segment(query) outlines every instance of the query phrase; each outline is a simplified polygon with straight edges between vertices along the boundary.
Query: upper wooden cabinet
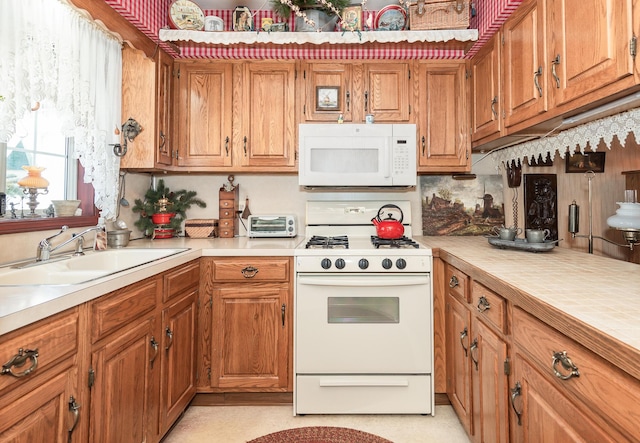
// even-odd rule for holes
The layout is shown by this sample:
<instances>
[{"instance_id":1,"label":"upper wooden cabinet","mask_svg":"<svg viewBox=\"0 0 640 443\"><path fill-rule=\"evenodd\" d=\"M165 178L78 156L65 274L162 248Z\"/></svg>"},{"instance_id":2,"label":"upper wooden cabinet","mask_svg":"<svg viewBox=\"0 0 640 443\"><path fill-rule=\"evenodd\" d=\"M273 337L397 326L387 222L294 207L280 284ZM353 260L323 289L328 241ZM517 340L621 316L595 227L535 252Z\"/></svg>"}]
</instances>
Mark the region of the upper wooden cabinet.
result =
<instances>
[{"instance_id":1,"label":"upper wooden cabinet","mask_svg":"<svg viewBox=\"0 0 640 443\"><path fill-rule=\"evenodd\" d=\"M319 61L301 64L302 75L300 89L303 93L300 99L300 120L305 122L324 121L336 122L341 114L345 122L363 123L367 114L373 115L376 123L399 123L412 121L411 110L410 63L384 62L374 62L370 63L352 62ZM322 106L320 94L325 90L337 88L337 106L326 107Z\"/></svg>"},{"instance_id":2,"label":"upper wooden cabinet","mask_svg":"<svg viewBox=\"0 0 640 443\"><path fill-rule=\"evenodd\" d=\"M295 62L251 62L241 63L229 62L179 62L178 115L178 167L189 167L191 171L227 171L262 172L294 171L296 163L295 152Z\"/></svg>"},{"instance_id":3,"label":"upper wooden cabinet","mask_svg":"<svg viewBox=\"0 0 640 443\"><path fill-rule=\"evenodd\" d=\"M418 151L418 172L467 172L471 169L470 152L467 84L465 80L465 65L464 61L456 62L449 62L430 61L418 63L418 105L416 114L418 133L417 145Z\"/></svg>"},{"instance_id":4,"label":"upper wooden cabinet","mask_svg":"<svg viewBox=\"0 0 640 443\"><path fill-rule=\"evenodd\" d=\"M501 108L502 104L501 90L500 86L501 82L500 60L501 56L501 48L500 43L501 35L498 31L472 59L470 72L472 96L471 101L471 125L472 141L476 142L489 137L499 135L502 130Z\"/></svg>"},{"instance_id":5,"label":"upper wooden cabinet","mask_svg":"<svg viewBox=\"0 0 640 443\"><path fill-rule=\"evenodd\" d=\"M172 165L174 156L173 147L172 117L173 93L173 59L159 48L154 59L147 58L144 53L125 46L122 52L123 61L122 76L123 83L122 100L122 119L134 118L143 129L133 141L127 141L127 151L121 158L120 167L126 169L140 169L144 170L163 169Z\"/></svg>"},{"instance_id":6,"label":"upper wooden cabinet","mask_svg":"<svg viewBox=\"0 0 640 443\"><path fill-rule=\"evenodd\" d=\"M634 69L634 57L631 52L634 38L632 24L632 0L526 0L504 25L502 43L502 91L504 99L504 125L508 134L526 129L531 126L572 111L583 109L593 103L635 86Z\"/></svg>"},{"instance_id":7,"label":"upper wooden cabinet","mask_svg":"<svg viewBox=\"0 0 640 443\"><path fill-rule=\"evenodd\" d=\"M178 93L176 98L177 108L177 124L178 136L177 143L178 157L177 162L179 166L216 168L219 167L230 167L232 163L232 122L231 115L233 95L232 71L233 64L221 62L182 62L177 64L179 75Z\"/></svg>"}]
</instances>

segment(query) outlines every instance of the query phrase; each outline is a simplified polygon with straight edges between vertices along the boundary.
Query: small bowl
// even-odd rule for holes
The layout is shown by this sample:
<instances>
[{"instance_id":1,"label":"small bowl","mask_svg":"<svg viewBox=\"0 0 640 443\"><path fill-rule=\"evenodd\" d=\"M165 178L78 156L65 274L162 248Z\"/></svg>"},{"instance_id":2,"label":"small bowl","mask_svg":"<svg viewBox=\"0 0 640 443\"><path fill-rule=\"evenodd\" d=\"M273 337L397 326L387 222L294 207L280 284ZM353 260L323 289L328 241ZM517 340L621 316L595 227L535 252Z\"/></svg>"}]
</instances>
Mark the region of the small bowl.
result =
<instances>
[{"instance_id":1,"label":"small bowl","mask_svg":"<svg viewBox=\"0 0 640 443\"><path fill-rule=\"evenodd\" d=\"M167 212L161 212L159 213L155 213L151 216L153 224L160 225L166 224L170 223L172 217L176 215L175 213Z\"/></svg>"},{"instance_id":2,"label":"small bowl","mask_svg":"<svg viewBox=\"0 0 640 443\"><path fill-rule=\"evenodd\" d=\"M130 238L131 230L116 230L112 231L107 231L107 246L111 248L122 248L127 246L129 242Z\"/></svg>"},{"instance_id":3,"label":"small bowl","mask_svg":"<svg viewBox=\"0 0 640 443\"><path fill-rule=\"evenodd\" d=\"M52 200L51 203L53 204L56 217L63 217L74 216L82 200Z\"/></svg>"}]
</instances>

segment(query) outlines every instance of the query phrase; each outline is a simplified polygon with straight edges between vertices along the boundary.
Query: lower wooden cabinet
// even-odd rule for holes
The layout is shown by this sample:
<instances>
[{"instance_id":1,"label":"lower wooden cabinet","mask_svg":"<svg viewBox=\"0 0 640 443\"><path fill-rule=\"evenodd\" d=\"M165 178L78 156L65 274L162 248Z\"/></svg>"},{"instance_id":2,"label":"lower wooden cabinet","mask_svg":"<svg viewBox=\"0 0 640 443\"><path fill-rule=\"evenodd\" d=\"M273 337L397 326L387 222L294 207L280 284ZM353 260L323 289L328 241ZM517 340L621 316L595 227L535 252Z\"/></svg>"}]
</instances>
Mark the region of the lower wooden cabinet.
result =
<instances>
[{"instance_id":1,"label":"lower wooden cabinet","mask_svg":"<svg viewBox=\"0 0 640 443\"><path fill-rule=\"evenodd\" d=\"M201 286L201 306L205 307L201 313L201 323L199 335L199 373L205 375L199 379L199 392L292 392L292 262L290 258L247 257L243 258L202 258L203 276Z\"/></svg>"}]
</instances>

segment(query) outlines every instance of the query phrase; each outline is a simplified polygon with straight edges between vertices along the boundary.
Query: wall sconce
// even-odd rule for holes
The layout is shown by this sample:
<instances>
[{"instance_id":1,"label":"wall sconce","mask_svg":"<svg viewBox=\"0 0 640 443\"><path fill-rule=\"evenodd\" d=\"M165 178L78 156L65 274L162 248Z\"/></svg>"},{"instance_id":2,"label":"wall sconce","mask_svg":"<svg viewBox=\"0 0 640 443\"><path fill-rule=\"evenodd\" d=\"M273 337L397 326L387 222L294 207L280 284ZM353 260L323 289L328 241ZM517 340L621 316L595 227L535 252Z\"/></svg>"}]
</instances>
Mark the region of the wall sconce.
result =
<instances>
[{"instance_id":1,"label":"wall sconce","mask_svg":"<svg viewBox=\"0 0 640 443\"><path fill-rule=\"evenodd\" d=\"M591 182L595 176L594 171L587 171L585 175L588 181L589 230L588 235L580 235L576 233L579 231L579 207L574 200L569 206L568 229L573 238L587 238L589 242L588 247L588 253L593 254L593 240L596 238L621 247L626 247L633 251L633 246L640 241L640 203L635 203L635 192L625 192L625 200L633 199L633 202L617 202L620 207L615 214L607 219L608 226L616 229L622 231L627 244L620 244L603 237L593 235L592 220L592 186Z\"/></svg>"},{"instance_id":2,"label":"wall sconce","mask_svg":"<svg viewBox=\"0 0 640 443\"><path fill-rule=\"evenodd\" d=\"M30 207L30 213L24 217L29 218L41 217L35 213L35 210L38 205L37 196L40 195L44 195L48 193L48 189L49 181L41 176L41 172L46 168L42 167L25 165L21 167L29 174L17 182L18 185L23 188L23 193L29 197L27 205Z\"/></svg>"}]
</instances>

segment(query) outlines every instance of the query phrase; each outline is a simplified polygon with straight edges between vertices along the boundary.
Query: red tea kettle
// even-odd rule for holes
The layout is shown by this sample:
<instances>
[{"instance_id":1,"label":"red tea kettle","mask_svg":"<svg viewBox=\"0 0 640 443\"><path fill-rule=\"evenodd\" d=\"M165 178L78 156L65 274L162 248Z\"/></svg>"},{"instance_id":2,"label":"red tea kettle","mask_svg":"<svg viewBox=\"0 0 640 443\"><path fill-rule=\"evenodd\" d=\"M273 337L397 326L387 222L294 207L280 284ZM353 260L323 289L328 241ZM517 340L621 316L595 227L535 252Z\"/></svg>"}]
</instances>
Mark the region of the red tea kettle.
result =
<instances>
[{"instance_id":1,"label":"red tea kettle","mask_svg":"<svg viewBox=\"0 0 640 443\"><path fill-rule=\"evenodd\" d=\"M376 217L371 220L376 228L377 236L383 239L398 239L402 237L404 233L404 228L402 224L403 218L403 212L399 206L392 204L387 204L380 208ZM400 214L400 220L397 220L392 217L392 213L387 213L387 218L383 220L379 217L385 208L396 209Z\"/></svg>"}]
</instances>

